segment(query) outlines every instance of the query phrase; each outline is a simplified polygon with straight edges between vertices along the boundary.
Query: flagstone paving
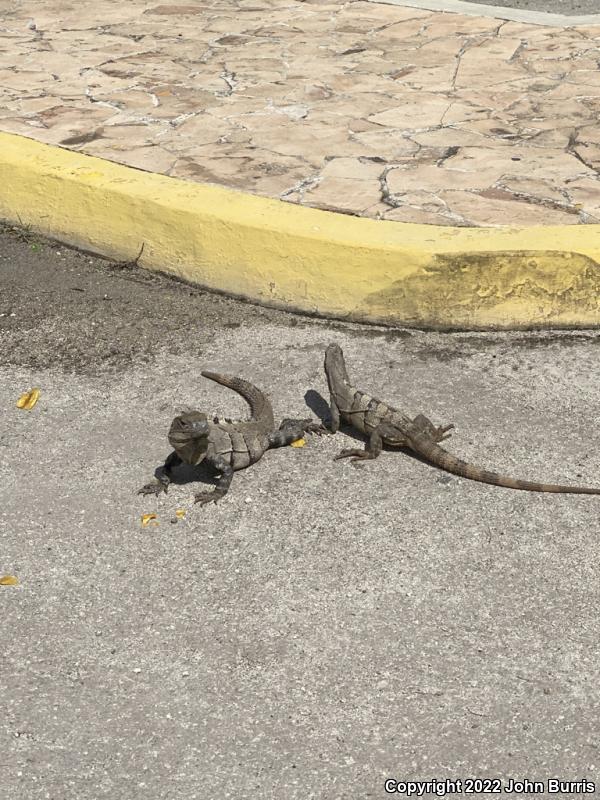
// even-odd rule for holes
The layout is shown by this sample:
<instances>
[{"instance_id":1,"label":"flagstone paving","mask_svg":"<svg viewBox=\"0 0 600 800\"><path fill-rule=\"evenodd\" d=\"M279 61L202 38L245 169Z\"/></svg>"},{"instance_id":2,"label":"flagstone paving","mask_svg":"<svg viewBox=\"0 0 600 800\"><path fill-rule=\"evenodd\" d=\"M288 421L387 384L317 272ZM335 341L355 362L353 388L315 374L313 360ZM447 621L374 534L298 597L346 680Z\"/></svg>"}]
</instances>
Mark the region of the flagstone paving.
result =
<instances>
[{"instance_id":1,"label":"flagstone paving","mask_svg":"<svg viewBox=\"0 0 600 800\"><path fill-rule=\"evenodd\" d=\"M310 0L190 0L180 5L114 0L82 4L63 0L16 0L0 15L0 129L143 169L193 181L213 183L295 203L379 219L447 225L542 225L600 223L600 27L557 28L372 3Z\"/></svg>"}]
</instances>

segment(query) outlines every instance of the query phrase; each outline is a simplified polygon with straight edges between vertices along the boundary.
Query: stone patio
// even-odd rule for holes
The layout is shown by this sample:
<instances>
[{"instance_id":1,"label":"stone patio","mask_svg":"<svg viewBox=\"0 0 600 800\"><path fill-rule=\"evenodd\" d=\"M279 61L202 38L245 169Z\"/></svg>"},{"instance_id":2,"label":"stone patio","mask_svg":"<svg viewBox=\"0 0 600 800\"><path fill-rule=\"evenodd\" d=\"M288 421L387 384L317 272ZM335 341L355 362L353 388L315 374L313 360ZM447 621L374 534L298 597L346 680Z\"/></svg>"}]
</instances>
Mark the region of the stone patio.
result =
<instances>
[{"instance_id":1,"label":"stone patio","mask_svg":"<svg viewBox=\"0 0 600 800\"><path fill-rule=\"evenodd\" d=\"M98 0L92 4L47 0L16 0L0 18L0 129L142 169L192 181L213 183L295 203L372 218L444 225L474 226L600 223L600 27L562 29L364 2L277 0L221 0L162 5L134 0Z\"/></svg>"}]
</instances>

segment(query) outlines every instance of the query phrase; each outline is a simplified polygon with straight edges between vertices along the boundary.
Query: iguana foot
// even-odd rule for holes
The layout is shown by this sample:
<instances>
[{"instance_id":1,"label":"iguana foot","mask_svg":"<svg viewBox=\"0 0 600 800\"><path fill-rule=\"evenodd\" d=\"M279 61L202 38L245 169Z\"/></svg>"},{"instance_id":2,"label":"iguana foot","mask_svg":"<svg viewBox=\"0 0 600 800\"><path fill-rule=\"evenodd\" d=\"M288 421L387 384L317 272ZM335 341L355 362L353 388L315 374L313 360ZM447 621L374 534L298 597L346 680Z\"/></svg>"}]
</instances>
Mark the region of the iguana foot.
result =
<instances>
[{"instance_id":1,"label":"iguana foot","mask_svg":"<svg viewBox=\"0 0 600 800\"><path fill-rule=\"evenodd\" d=\"M153 481L143 486L137 493L138 494L148 495L149 494L153 494L157 496L162 492L167 493L168 488L169 484L157 481Z\"/></svg>"},{"instance_id":2,"label":"iguana foot","mask_svg":"<svg viewBox=\"0 0 600 800\"><path fill-rule=\"evenodd\" d=\"M367 450L355 449L343 449L339 454L335 456L333 460L339 460L343 458L350 457L352 462L375 458L376 456L371 453Z\"/></svg>"},{"instance_id":3,"label":"iguana foot","mask_svg":"<svg viewBox=\"0 0 600 800\"><path fill-rule=\"evenodd\" d=\"M444 440L450 438L451 434L447 432L455 428L454 424L450 424L445 426L440 426L435 429L434 441L439 442Z\"/></svg>"},{"instance_id":4,"label":"iguana foot","mask_svg":"<svg viewBox=\"0 0 600 800\"><path fill-rule=\"evenodd\" d=\"M315 422L310 418L302 419L293 419L285 418L281 423L279 427L279 431L286 432L293 432L297 431L301 433L313 433L320 435L323 433L328 432L327 428L321 423Z\"/></svg>"},{"instance_id":5,"label":"iguana foot","mask_svg":"<svg viewBox=\"0 0 600 800\"><path fill-rule=\"evenodd\" d=\"M305 432L315 434L319 436L322 435L332 433L324 424L320 423L310 422L305 428Z\"/></svg>"},{"instance_id":6,"label":"iguana foot","mask_svg":"<svg viewBox=\"0 0 600 800\"><path fill-rule=\"evenodd\" d=\"M197 493L194 498L194 503L200 503L202 506L211 502L216 502L224 496L226 492L222 492L217 489L210 491Z\"/></svg>"},{"instance_id":7,"label":"iguana foot","mask_svg":"<svg viewBox=\"0 0 600 800\"><path fill-rule=\"evenodd\" d=\"M452 424L444 426L435 426L428 418L423 415L418 415L413 419L413 424L423 433L430 437L435 442L439 442L449 438L451 434L447 432L456 427Z\"/></svg>"}]
</instances>

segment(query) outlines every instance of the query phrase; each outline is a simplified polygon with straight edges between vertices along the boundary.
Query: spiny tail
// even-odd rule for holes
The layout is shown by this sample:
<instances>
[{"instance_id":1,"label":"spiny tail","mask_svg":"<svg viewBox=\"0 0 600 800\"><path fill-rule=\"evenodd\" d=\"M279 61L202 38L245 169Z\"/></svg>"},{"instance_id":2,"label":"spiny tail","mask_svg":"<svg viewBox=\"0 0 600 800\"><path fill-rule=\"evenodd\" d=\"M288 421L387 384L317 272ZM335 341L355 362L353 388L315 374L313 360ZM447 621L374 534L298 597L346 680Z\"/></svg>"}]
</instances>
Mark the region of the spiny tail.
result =
<instances>
[{"instance_id":1,"label":"spiny tail","mask_svg":"<svg viewBox=\"0 0 600 800\"><path fill-rule=\"evenodd\" d=\"M536 492L585 494L590 495L600 495L600 488L596 488L550 484L519 480L474 466L450 454L427 437L417 434L410 437L410 448L433 464L453 474L476 481L512 489Z\"/></svg>"},{"instance_id":2,"label":"spiny tail","mask_svg":"<svg viewBox=\"0 0 600 800\"><path fill-rule=\"evenodd\" d=\"M340 409L344 411L349 410L357 390L351 385L345 363L342 349L336 343L330 343L326 349L324 367L330 393L334 398Z\"/></svg>"},{"instance_id":3,"label":"spiny tail","mask_svg":"<svg viewBox=\"0 0 600 800\"><path fill-rule=\"evenodd\" d=\"M266 429L273 430L275 426L272 407L270 402L264 393L255 386L249 382L237 377L224 375L208 371L202 371L201 375L233 390L243 397L249 403L252 418Z\"/></svg>"}]
</instances>

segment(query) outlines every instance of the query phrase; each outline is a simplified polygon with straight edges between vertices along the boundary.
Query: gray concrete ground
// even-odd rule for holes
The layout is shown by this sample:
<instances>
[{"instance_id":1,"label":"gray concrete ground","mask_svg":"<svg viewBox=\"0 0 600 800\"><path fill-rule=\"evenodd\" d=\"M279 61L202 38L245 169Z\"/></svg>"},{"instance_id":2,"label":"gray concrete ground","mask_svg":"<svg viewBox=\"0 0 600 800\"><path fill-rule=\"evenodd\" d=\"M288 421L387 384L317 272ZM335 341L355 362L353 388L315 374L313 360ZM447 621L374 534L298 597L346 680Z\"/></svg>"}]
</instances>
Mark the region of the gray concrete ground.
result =
<instances>
[{"instance_id":1,"label":"gray concrete ground","mask_svg":"<svg viewBox=\"0 0 600 800\"><path fill-rule=\"evenodd\" d=\"M497 6L505 8L570 15L576 15L595 14L600 13L600 0L464 0L467 2L476 3L484 5Z\"/></svg>"},{"instance_id":2,"label":"gray concrete ground","mask_svg":"<svg viewBox=\"0 0 600 800\"><path fill-rule=\"evenodd\" d=\"M443 334L385 330L290 316L217 297L164 278L5 232L0 237L0 454L0 573L17 575L18 587L0 587L1 650L0 781L6 798L55 800L237 798L384 798L384 779L485 778L596 780L600 768L599 737L599 497L518 493L454 478L397 451L358 468L331 458L352 440L346 435L310 439L305 448L271 451L253 468L236 474L230 494L218 505L191 507L194 484L178 484L159 501L135 495L168 451L166 432L173 413L187 404L230 415L245 410L237 396L199 377L201 368L214 368L248 377L270 393L279 417L324 407L323 349L333 339L343 346L355 380L406 408L458 426L447 447L470 460L523 477L600 484L600 435L597 431L599 332L519 334ZM42 396L31 412L16 409L16 398L34 385ZM140 516L156 511L159 526L141 528ZM168 521L182 506L190 511L178 525Z\"/></svg>"}]
</instances>

